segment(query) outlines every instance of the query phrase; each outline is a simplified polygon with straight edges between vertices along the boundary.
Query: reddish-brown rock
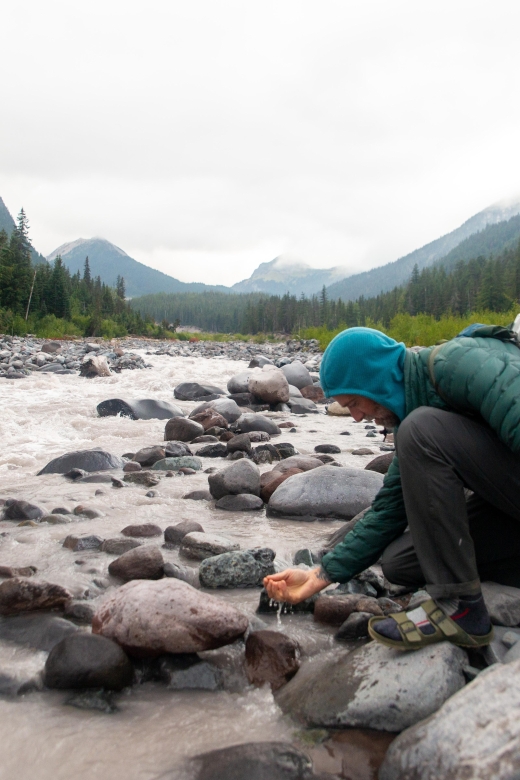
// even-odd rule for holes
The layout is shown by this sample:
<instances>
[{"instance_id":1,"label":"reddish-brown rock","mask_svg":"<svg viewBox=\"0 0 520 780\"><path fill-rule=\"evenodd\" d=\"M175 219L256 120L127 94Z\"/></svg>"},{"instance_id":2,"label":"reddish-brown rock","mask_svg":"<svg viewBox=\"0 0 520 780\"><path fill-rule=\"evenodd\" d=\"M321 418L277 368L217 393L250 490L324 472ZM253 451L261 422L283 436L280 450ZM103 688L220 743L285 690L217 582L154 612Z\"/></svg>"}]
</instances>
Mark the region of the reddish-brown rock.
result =
<instances>
[{"instance_id":1,"label":"reddish-brown rock","mask_svg":"<svg viewBox=\"0 0 520 780\"><path fill-rule=\"evenodd\" d=\"M109 564L108 570L111 575L123 580L127 582L131 580L144 579L149 579L153 580L160 579L163 575L164 560L160 551L156 546L139 546L124 553Z\"/></svg>"},{"instance_id":2,"label":"reddish-brown rock","mask_svg":"<svg viewBox=\"0 0 520 780\"><path fill-rule=\"evenodd\" d=\"M127 526L121 530L121 534L128 537L143 538L162 536L163 531L159 526L151 523L147 523L145 524L139 524Z\"/></svg>"},{"instance_id":3,"label":"reddish-brown rock","mask_svg":"<svg viewBox=\"0 0 520 780\"><path fill-rule=\"evenodd\" d=\"M251 684L260 686L267 682L273 691L277 690L289 681L296 673L300 665L300 649L298 643L281 632L269 630L260 630L250 634L247 638L245 652L245 668L248 679Z\"/></svg>"},{"instance_id":4,"label":"reddish-brown rock","mask_svg":"<svg viewBox=\"0 0 520 780\"><path fill-rule=\"evenodd\" d=\"M325 400L325 396L322 389L315 385L310 385L299 389L303 397L317 403Z\"/></svg>"},{"instance_id":5,"label":"reddish-brown rock","mask_svg":"<svg viewBox=\"0 0 520 780\"><path fill-rule=\"evenodd\" d=\"M15 615L27 611L33 610L62 608L72 597L71 593L61 586L47 582L18 578L12 578L4 581L0 586L0 615Z\"/></svg>"},{"instance_id":6,"label":"reddish-brown rock","mask_svg":"<svg viewBox=\"0 0 520 780\"><path fill-rule=\"evenodd\" d=\"M268 503L272 495L280 484L293 475L303 473L301 469L293 468L283 473L271 471L266 473L273 475L271 479L267 480L260 490L260 496L265 503Z\"/></svg>"},{"instance_id":7,"label":"reddish-brown rock","mask_svg":"<svg viewBox=\"0 0 520 780\"><path fill-rule=\"evenodd\" d=\"M199 591L179 579L166 578L156 582L140 580L127 583L106 598L95 613L92 624L93 633L102 635L116 642L132 655L140 657L151 657L166 653L194 653L216 648L232 643L244 634L248 625L248 618L233 606L217 597Z\"/></svg>"},{"instance_id":8,"label":"reddish-brown rock","mask_svg":"<svg viewBox=\"0 0 520 780\"><path fill-rule=\"evenodd\" d=\"M329 596L325 595L321 596L316 600L314 608L314 621L336 626L342 625L347 618L357 609L357 604L363 597L359 594L348 594L341 596Z\"/></svg>"},{"instance_id":9,"label":"reddish-brown rock","mask_svg":"<svg viewBox=\"0 0 520 780\"><path fill-rule=\"evenodd\" d=\"M224 429L228 428L228 421L221 415L212 408L208 408L190 418L193 421L201 424L205 431L211 428L216 427Z\"/></svg>"}]
</instances>

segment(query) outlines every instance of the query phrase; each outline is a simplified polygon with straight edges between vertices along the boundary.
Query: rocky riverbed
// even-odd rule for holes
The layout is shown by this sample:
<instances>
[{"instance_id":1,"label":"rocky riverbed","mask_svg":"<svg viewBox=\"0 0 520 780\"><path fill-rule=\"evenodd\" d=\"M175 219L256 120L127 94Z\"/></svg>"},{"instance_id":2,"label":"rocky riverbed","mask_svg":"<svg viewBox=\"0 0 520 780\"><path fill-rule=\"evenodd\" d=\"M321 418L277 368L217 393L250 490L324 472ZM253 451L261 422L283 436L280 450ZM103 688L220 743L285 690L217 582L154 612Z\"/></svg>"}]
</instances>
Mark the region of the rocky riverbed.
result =
<instances>
[{"instance_id":1,"label":"rocky riverbed","mask_svg":"<svg viewBox=\"0 0 520 780\"><path fill-rule=\"evenodd\" d=\"M356 422L323 401L317 375L320 357L313 343L266 345L132 341L109 344L75 342L44 353L42 341L4 339L0 346L10 352L0 393L2 404L0 466L0 715L3 731L0 758L5 778L90 778L107 775L116 780L251 778L260 765L268 778L375 778L388 745L400 731L381 768L382 777L422 777L419 756L427 757L443 727L442 712L463 741L463 725L490 691L496 709L507 718L517 705L514 685L503 691L502 677L515 673L520 603L517 590L487 586L486 597L499 628L496 644L482 656L445 645L408 656L366 642L368 617L398 610L412 598L419 603L424 594L407 594L384 580L378 567L294 610L279 609L262 594L261 577L290 565L310 566L348 529L378 491L394 447L373 424ZM515 746L518 732L512 714L506 731L472 723L472 730L485 728L488 757ZM445 755L438 759L453 778L515 777L505 769L493 774L467 774L447 746ZM89 377L78 372L90 356L103 358L109 373ZM66 357L43 365L79 365L51 372L38 370L38 354ZM25 369L13 365L26 354Z\"/></svg>"}]
</instances>

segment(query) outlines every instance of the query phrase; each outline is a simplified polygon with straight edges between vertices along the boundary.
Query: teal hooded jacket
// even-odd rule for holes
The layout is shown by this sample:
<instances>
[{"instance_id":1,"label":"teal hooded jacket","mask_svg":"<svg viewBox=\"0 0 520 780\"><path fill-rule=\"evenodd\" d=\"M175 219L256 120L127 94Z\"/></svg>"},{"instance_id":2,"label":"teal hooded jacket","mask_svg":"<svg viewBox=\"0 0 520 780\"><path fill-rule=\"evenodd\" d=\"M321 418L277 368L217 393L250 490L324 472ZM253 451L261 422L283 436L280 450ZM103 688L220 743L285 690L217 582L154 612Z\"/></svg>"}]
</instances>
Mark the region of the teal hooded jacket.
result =
<instances>
[{"instance_id":1,"label":"teal hooded jacket","mask_svg":"<svg viewBox=\"0 0 520 780\"><path fill-rule=\"evenodd\" d=\"M433 347L414 352L404 348L402 364L402 387L404 394L404 410L402 419L420 406L434 407L464 414L477 415L492 428L499 438L513 453L520 455L520 349L514 344L490 338L476 336L472 338L456 338L439 347ZM346 582L377 561L385 548L405 530L407 522L400 477L398 457L394 456L381 489L366 514L334 549L323 557L322 564L331 581ZM364 395L360 386L348 392ZM372 398L383 405L383 399Z\"/></svg>"}]
</instances>

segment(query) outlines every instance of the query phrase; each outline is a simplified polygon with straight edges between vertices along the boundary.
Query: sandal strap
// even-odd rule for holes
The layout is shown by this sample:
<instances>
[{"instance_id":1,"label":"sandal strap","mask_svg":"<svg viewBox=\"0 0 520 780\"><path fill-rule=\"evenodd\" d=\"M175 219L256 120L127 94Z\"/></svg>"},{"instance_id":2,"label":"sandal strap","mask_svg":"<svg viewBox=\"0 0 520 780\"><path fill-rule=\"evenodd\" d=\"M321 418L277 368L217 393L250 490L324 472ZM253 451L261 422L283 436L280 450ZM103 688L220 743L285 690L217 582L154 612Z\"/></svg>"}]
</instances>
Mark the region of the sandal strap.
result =
<instances>
[{"instance_id":1,"label":"sandal strap","mask_svg":"<svg viewBox=\"0 0 520 780\"><path fill-rule=\"evenodd\" d=\"M433 599L431 599L421 604L422 608L428 616L429 620L434 626L438 627L443 634L448 638L456 635L467 634L457 624L440 609Z\"/></svg>"},{"instance_id":2,"label":"sandal strap","mask_svg":"<svg viewBox=\"0 0 520 780\"><path fill-rule=\"evenodd\" d=\"M407 617L406 612L392 614L391 616L397 623L404 640L412 643L421 642L422 636L414 623Z\"/></svg>"}]
</instances>

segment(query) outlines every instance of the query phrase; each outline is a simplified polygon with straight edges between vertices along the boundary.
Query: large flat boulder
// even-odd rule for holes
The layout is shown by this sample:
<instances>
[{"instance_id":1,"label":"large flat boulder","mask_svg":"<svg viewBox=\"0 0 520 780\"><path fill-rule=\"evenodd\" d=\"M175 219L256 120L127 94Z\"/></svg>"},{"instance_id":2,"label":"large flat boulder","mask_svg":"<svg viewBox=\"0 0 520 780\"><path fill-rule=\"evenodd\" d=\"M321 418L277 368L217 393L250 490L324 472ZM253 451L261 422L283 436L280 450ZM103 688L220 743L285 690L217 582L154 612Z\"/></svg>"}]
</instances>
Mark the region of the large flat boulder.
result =
<instances>
[{"instance_id":1,"label":"large flat boulder","mask_svg":"<svg viewBox=\"0 0 520 780\"><path fill-rule=\"evenodd\" d=\"M462 667L468 662L465 651L447 642L440 643L414 652L403 652L372 642L352 652L312 661L301 668L295 678L283 689L277 701L281 708L309 726L332 728L355 727L397 732L417 723L437 711L445 701L466 685Z\"/></svg>"},{"instance_id":2,"label":"large flat boulder","mask_svg":"<svg viewBox=\"0 0 520 780\"><path fill-rule=\"evenodd\" d=\"M210 385L203 385L196 382L185 382L178 385L174 388L174 397L179 400L190 401L203 399L208 396L216 397L214 396L224 395L225 391L217 387Z\"/></svg>"},{"instance_id":3,"label":"large flat boulder","mask_svg":"<svg viewBox=\"0 0 520 780\"><path fill-rule=\"evenodd\" d=\"M515 780L519 777L520 755L520 660L512 664L492 666L480 674L476 679L445 702L441 708L427 719L407 729L394 740L388 751L379 773L380 780L439 780L445 778L451 780Z\"/></svg>"},{"instance_id":4,"label":"large flat boulder","mask_svg":"<svg viewBox=\"0 0 520 780\"><path fill-rule=\"evenodd\" d=\"M180 417L184 416L184 412L177 406L163 401L152 399L146 399L128 400L113 398L101 402L97 407L98 414L103 417L108 416L117 416L126 417L135 420L141 419L145 420L152 419L170 419L174 417Z\"/></svg>"},{"instance_id":5,"label":"large flat boulder","mask_svg":"<svg viewBox=\"0 0 520 780\"><path fill-rule=\"evenodd\" d=\"M203 593L180 580L169 577L158 581L133 581L124 585L105 599L94 615L92 626L93 633L102 635L116 642L131 654L143 657L159 655L163 653L195 653L224 646L243 636L248 626L248 618L231 605L214 596Z\"/></svg>"},{"instance_id":6,"label":"large flat boulder","mask_svg":"<svg viewBox=\"0 0 520 780\"><path fill-rule=\"evenodd\" d=\"M253 370L249 378L248 386L249 392L266 403L274 404L288 402L290 395L289 384L283 372L272 365L266 364L263 369L257 369Z\"/></svg>"},{"instance_id":7,"label":"large flat boulder","mask_svg":"<svg viewBox=\"0 0 520 780\"><path fill-rule=\"evenodd\" d=\"M52 460L42 469L37 473L40 475L51 473L65 474L74 469L79 469L89 472L95 472L116 469L122 469L125 464L123 459L99 448L95 448L91 450L85 450L73 451L60 456Z\"/></svg>"},{"instance_id":8,"label":"large flat boulder","mask_svg":"<svg viewBox=\"0 0 520 780\"><path fill-rule=\"evenodd\" d=\"M304 473L295 475L284 481L273 493L268 504L270 513L291 518L334 518L349 520L372 503L383 483L383 476L374 472L348 468L340 468L333 466L323 466ZM287 464L291 458L278 465Z\"/></svg>"}]
</instances>

